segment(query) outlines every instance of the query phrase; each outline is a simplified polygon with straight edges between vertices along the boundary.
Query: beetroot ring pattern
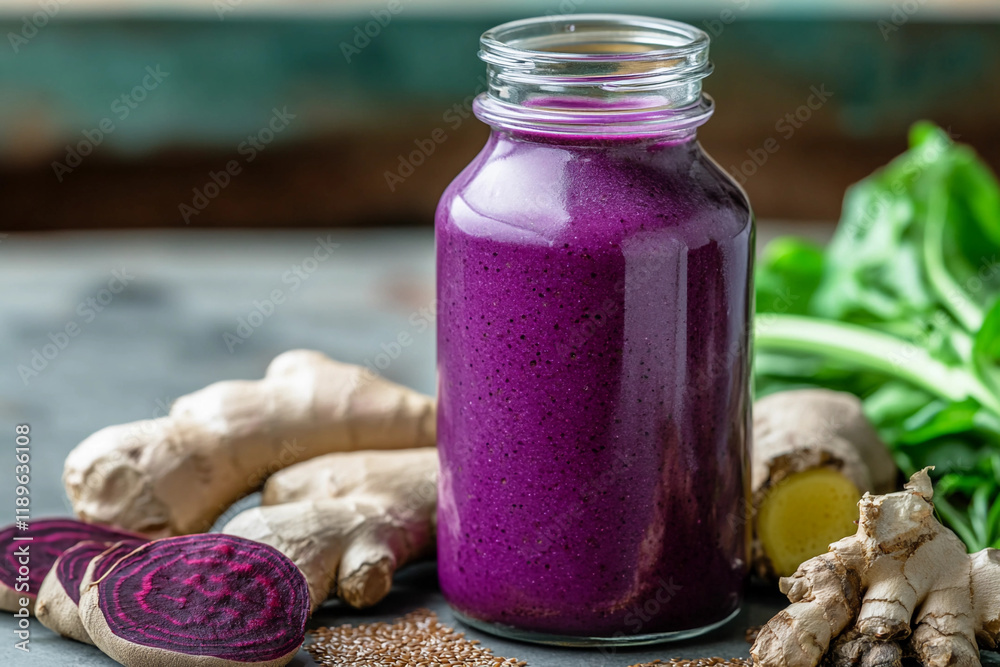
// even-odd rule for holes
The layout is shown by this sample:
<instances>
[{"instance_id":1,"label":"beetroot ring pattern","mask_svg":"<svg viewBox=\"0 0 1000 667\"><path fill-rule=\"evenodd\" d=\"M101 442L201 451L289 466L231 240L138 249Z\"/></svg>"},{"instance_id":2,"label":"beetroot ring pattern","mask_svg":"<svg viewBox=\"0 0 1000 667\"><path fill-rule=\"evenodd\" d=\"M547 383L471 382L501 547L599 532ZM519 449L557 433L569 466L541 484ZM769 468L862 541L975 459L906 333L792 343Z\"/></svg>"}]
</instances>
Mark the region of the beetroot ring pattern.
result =
<instances>
[{"instance_id":1,"label":"beetroot ring pattern","mask_svg":"<svg viewBox=\"0 0 1000 667\"><path fill-rule=\"evenodd\" d=\"M238 662L263 662L284 656L301 646L311 603L305 578L291 560L272 547L238 537L219 534L198 534L157 540L139 548L119 560L105 577L97 581L99 605L111 633L130 643L191 655L210 656Z\"/></svg>"},{"instance_id":2,"label":"beetroot ring pattern","mask_svg":"<svg viewBox=\"0 0 1000 667\"><path fill-rule=\"evenodd\" d=\"M31 522L28 530L22 532L12 525L0 531L0 583L10 588L15 588L20 567L18 550L26 546L30 555L30 573L28 579L28 590L25 594L32 597L36 596L43 580L56 561L65 551L81 542L91 540L111 544L123 540L141 540L141 536L95 524L89 524L72 519L43 519ZM15 537L30 537L30 540L14 540Z\"/></svg>"}]
</instances>

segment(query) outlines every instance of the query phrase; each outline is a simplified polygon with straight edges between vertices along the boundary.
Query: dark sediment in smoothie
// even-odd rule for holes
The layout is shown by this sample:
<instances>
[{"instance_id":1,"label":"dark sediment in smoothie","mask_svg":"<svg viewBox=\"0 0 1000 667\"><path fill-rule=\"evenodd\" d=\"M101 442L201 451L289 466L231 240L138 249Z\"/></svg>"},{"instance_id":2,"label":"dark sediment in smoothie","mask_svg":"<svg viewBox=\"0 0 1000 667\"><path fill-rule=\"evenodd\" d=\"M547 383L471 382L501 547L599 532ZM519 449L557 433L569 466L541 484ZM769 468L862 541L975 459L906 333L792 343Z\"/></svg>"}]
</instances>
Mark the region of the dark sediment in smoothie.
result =
<instances>
[{"instance_id":1,"label":"dark sediment in smoothie","mask_svg":"<svg viewBox=\"0 0 1000 667\"><path fill-rule=\"evenodd\" d=\"M440 583L449 603L471 618L549 633L582 636L630 636L698 628L722 620L738 607L747 565L745 478L747 474L749 277L753 241L749 210L735 186L690 142L675 144L616 140L524 141L496 131L481 155L449 186L437 214L439 341L439 446L441 457L438 542Z\"/></svg>"}]
</instances>

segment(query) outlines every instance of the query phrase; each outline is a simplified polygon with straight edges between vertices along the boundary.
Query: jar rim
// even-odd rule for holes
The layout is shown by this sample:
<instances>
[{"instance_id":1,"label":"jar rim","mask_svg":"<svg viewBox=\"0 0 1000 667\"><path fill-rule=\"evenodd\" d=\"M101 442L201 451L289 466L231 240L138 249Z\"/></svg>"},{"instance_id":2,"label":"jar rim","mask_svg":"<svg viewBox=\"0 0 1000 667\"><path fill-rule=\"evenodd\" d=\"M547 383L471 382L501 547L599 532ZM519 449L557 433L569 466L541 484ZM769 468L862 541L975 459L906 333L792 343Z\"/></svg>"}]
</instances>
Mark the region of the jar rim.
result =
<instances>
[{"instance_id":1,"label":"jar rim","mask_svg":"<svg viewBox=\"0 0 1000 667\"><path fill-rule=\"evenodd\" d=\"M701 81L713 71L708 57L710 38L704 31L685 23L653 17L618 14L569 14L522 19L500 25L485 32L481 38L479 56L487 65L488 90L477 98L474 109L481 120L497 127L559 134L632 135L688 135L712 114L712 101L702 94Z\"/></svg>"},{"instance_id":2,"label":"jar rim","mask_svg":"<svg viewBox=\"0 0 1000 667\"><path fill-rule=\"evenodd\" d=\"M710 38L707 33L689 24L655 17L619 14L569 14L565 15L535 17L508 22L487 30L481 37L479 56L486 63L509 69L538 70L547 65L566 63L603 63L666 62L678 76L706 76L711 73L711 65L707 59ZM594 44L645 47L633 50L601 50L593 51L569 50L564 47L586 45L588 39ZM694 56L694 62L686 62Z\"/></svg>"}]
</instances>

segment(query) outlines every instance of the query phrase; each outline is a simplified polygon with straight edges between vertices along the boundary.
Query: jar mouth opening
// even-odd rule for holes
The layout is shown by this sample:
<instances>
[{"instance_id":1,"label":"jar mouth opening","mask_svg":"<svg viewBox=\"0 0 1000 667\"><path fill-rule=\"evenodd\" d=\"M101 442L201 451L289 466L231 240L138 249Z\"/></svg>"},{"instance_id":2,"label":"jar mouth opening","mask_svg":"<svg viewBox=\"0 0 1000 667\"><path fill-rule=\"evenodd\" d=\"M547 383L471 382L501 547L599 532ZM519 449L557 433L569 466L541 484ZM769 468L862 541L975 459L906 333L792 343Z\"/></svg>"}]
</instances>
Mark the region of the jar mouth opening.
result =
<instances>
[{"instance_id":1,"label":"jar mouth opening","mask_svg":"<svg viewBox=\"0 0 1000 667\"><path fill-rule=\"evenodd\" d=\"M486 63L504 68L508 73L533 74L542 78L549 72L556 73L559 66L573 66L591 74L603 72L610 76L627 76L641 73L662 75L671 70L676 78L708 75L712 69L707 57L710 38L704 31L684 23L652 17L610 14L579 14L523 19L503 24L489 30L481 36L479 57ZM651 67L643 68L641 63L647 63Z\"/></svg>"},{"instance_id":2,"label":"jar mouth opening","mask_svg":"<svg viewBox=\"0 0 1000 667\"><path fill-rule=\"evenodd\" d=\"M482 35L479 56L487 64L488 88L475 105L477 115L488 124L515 129L565 133L627 134L688 133L711 115L711 102L702 95L701 81L713 71L708 57L710 38L704 31L682 22L643 16L608 14L582 14L529 18L496 26Z\"/></svg>"}]
</instances>

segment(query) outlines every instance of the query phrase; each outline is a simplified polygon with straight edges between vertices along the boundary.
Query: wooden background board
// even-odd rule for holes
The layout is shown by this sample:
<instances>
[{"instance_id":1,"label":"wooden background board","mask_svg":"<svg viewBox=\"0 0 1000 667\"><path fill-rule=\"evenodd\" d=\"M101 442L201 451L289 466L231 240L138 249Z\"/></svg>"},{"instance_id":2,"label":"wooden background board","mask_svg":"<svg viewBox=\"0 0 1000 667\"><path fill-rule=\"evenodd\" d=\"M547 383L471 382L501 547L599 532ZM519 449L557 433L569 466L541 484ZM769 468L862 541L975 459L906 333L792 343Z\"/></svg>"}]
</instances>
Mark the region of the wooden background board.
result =
<instances>
[{"instance_id":1,"label":"wooden background board","mask_svg":"<svg viewBox=\"0 0 1000 667\"><path fill-rule=\"evenodd\" d=\"M699 134L709 153L744 182L759 215L787 219L837 218L844 188L904 150L908 125L921 118L934 119L977 148L994 168L1000 167L1000 15L995 4L918 2L919 11L894 18L894 2L853 3L724 0L710 3L597 0L525 0L512 5L412 0L356 54L344 54L384 0L298 4L281 11L272 3L244 1L231 13L218 15L209 7L120 3L114 11L98 2L74 0L23 46L0 60L0 193L5 205L1 226L12 229L221 226L284 227L289 219L298 225L428 225L441 190L481 148L487 128L467 116L470 99L483 88L484 65L476 57L479 33L500 21L565 10L651 13L689 21L712 34L711 56L717 68L704 87L717 101L717 112ZM201 212L186 218L179 212L233 158L244 168ZM296 116L251 163L238 147L267 125L275 107ZM384 174L400 171L400 156L408 156L438 128L447 136L402 183L390 189ZM130 94L156 66L169 74L123 117L119 97ZM0 36L22 31L25 7L0 7ZM89 150L84 132L101 139L71 172L57 173L53 163L69 165L69 147ZM805 108L814 88L831 93L816 109ZM94 134L104 120L111 122L112 132ZM794 126L785 121L787 114L801 114Z\"/></svg>"}]
</instances>

